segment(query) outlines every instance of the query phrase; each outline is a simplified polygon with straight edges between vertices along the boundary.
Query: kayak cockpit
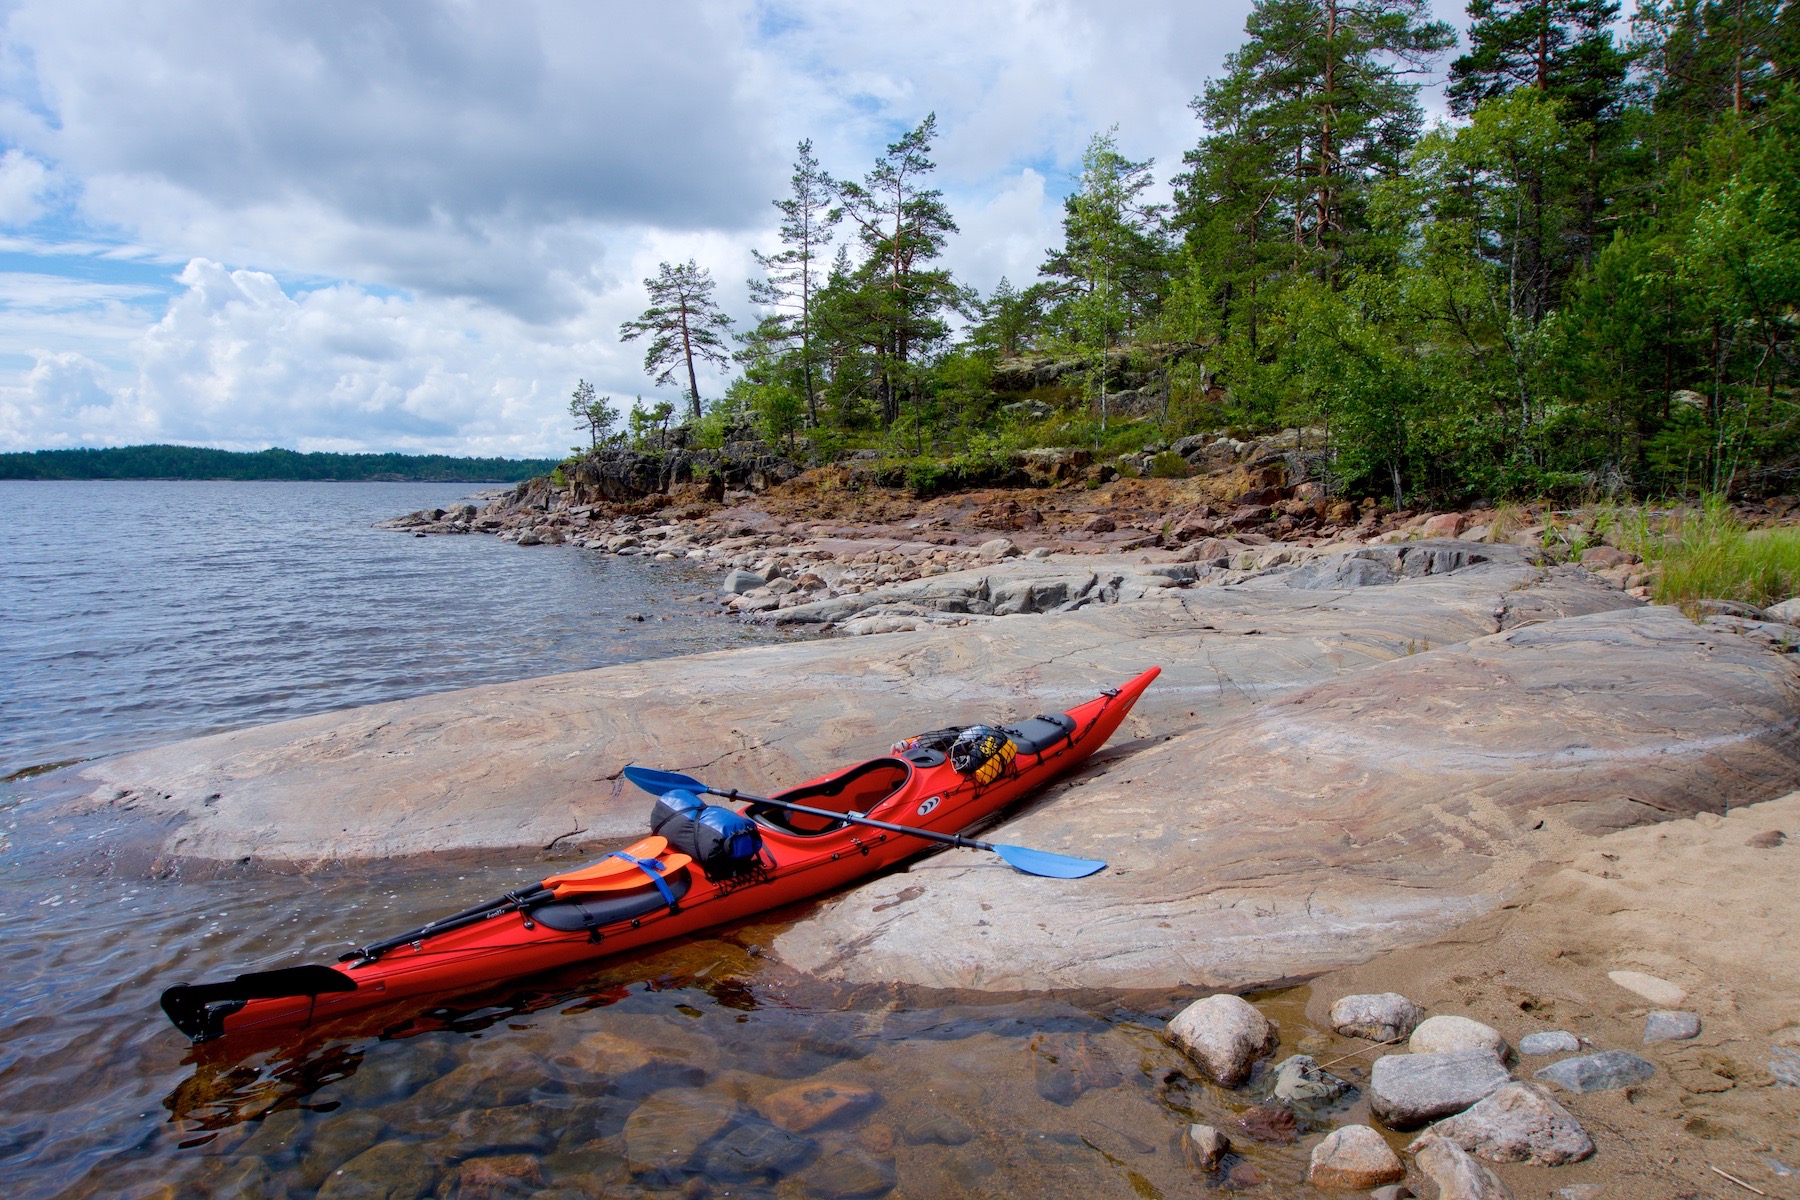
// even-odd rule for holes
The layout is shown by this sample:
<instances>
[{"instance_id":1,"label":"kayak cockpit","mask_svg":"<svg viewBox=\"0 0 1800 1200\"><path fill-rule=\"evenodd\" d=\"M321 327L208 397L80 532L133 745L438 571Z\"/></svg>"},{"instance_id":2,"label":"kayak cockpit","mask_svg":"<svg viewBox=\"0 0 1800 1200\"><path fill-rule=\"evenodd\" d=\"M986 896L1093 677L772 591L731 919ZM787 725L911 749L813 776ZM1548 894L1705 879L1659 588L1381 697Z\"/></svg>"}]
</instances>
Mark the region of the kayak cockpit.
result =
<instances>
[{"instance_id":1,"label":"kayak cockpit","mask_svg":"<svg viewBox=\"0 0 1800 1200\"><path fill-rule=\"evenodd\" d=\"M840 812L866 814L903 788L913 775L913 766L902 758L883 758L865 762L817 783L773 794L772 799ZM798 813L752 803L744 813L759 823L783 833L805 837L819 836L845 828L845 822L803 813Z\"/></svg>"}]
</instances>

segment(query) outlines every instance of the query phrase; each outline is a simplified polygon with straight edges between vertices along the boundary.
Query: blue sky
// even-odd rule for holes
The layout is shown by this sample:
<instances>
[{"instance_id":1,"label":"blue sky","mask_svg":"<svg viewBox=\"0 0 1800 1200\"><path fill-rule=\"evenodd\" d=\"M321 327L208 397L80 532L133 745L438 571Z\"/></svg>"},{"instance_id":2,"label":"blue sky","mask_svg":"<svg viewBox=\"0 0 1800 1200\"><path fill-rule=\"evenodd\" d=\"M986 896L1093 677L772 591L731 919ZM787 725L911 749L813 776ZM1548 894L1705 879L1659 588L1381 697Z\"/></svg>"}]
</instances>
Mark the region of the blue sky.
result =
<instances>
[{"instance_id":1,"label":"blue sky","mask_svg":"<svg viewBox=\"0 0 1800 1200\"><path fill-rule=\"evenodd\" d=\"M134 3L21 0L0 10L0 450L171 441L232 447L538 454L563 451L576 439L562 410L578 376L621 399L658 396L617 326L644 306L642 282L660 260L696 259L715 273L726 308L745 320L752 248L773 249L773 198L785 185L796 141L810 136L829 171L859 176L885 141L935 110L940 183L963 229L948 253L958 275L986 291L1004 274L1026 281L1057 234L1060 198L1088 136L1117 122L1122 149L1170 171L1197 133L1185 104L1239 40L1247 3L760 4L484 3Z\"/></svg>"}]
</instances>

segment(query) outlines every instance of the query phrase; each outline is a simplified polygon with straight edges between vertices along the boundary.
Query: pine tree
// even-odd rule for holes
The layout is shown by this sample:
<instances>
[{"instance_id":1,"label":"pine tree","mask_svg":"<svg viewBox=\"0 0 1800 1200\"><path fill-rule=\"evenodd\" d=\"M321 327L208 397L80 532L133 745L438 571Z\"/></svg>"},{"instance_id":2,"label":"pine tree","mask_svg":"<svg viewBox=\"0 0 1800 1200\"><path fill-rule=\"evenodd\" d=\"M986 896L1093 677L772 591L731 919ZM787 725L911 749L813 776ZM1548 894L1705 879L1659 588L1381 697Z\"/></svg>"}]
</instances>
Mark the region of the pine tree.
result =
<instances>
[{"instance_id":1,"label":"pine tree","mask_svg":"<svg viewBox=\"0 0 1800 1200\"><path fill-rule=\"evenodd\" d=\"M891 426L899 417L902 399L916 390L909 366L915 354L946 336L945 307L964 300L948 271L924 266L941 256L949 235L959 231L939 191L926 187L926 179L935 168L929 150L936 130L933 113L887 149L861 183L840 183L836 213L850 218L865 256L856 273L863 293L847 308L854 324L846 328L874 352L879 362L878 391L883 424Z\"/></svg>"},{"instance_id":2,"label":"pine tree","mask_svg":"<svg viewBox=\"0 0 1800 1200\"><path fill-rule=\"evenodd\" d=\"M723 340L729 335L731 320L718 308L712 297L715 285L709 271L699 268L693 259L682 265L660 264L657 278L644 280L651 304L638 319L624 322L620 328L621 341L631 341L647 334L652 336L645 355L644 368L660 387L670 384L678 368L685 366L692 417L697 420L703 415L694 360L698 358L724 368L731 361Z\"/></svg>"},{"instance_id":3,"label":"pine tree","mask_svg":"<svg viewBox=\"0 0 1800 1200\"><path fill-rule=\"evenodd\" d=\"M1530 87L1563 103L1567 121L1600 125L1618 115L1629 58L1614 42L1609 28L1620 12L1618 0L1469 0L1470 51L1453 62L1447 96L1454 112L1467 117L1482 100L1500 97L1519 87Z\"/></svg>"},{"instance_id":4,"label":"pine tree","mask_svg":"<svg viewBox=\"0 0 1800 1200\"><path fill-rule=\"evenodd\" d=\"M772 201L781 215L780 234L785 249L771 256L752 251L754 258L765 271L766 279L749 282L752 301L776 310L776 318L762 331L768 342L796 344L809 424L818 425L816 362L814 342L814 301L824 277L820 254L831 244L840 216L832 207L835 183L814 158L811 139L799 142L789 197Z\"/></svg>"}]
</instances>

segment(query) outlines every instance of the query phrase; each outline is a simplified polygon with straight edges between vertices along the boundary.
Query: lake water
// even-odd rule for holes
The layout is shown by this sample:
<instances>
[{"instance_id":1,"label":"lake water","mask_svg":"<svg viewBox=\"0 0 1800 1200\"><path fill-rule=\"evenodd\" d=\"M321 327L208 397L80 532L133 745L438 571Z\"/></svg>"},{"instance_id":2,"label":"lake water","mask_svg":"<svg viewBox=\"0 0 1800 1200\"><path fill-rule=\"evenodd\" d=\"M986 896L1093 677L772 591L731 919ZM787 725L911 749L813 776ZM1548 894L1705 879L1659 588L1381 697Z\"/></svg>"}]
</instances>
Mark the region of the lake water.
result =
<instances>
[{"instance_id":1,"label":"lake water","mask_svg":"<svg viewBox=\"0 0 1800 1200\"><path fill-rule=\"evenodd\" d=\"M648 952L390 1014L354 1029L326 1027L274 1046L189 1045L156 1008L164 987L315 961L548 874L540 853L491 854L474 866L374 863L332 873L191 881L107 874L71 864L110 835L104 824L39 820L32 794L72 786L66 770L0 786L0 1195L28 1199L209 1197L278 1200L680 1197L1185 1196L1213 1186L1256 1196L1304 1196L1305 1149L1238 1136L1235 1120L1269 1090L1267 1063L1247 1090L1227 1092L1201 1082L1160 1031L1184 996L1018 997L827 986L785 970L761 950L806 904ZM776 636L694 613L671 597L701 590L714 571L473 537L418 539L370 528L375 519L463 497L461 485L0 483L0 773L353 704ZM1184 1162L1179 1138L1196 1119L1231 1129L1240 1152L1204 1181ZM1306 1024L1298 991L1259 1000L1281 1023L1285 1050L1356 1051ZM1324 1128L1332 1113L1303 1114L1300 1130ZM1364 1100L1334 1118L1366 1117Z\"/></svg>"},{"instance_id":2,"label":"lake water","mask_svg":"<svg viewBox=\"0 0 1800 1200\"><path fill-rule=\"evenodd\" d=\"M772 639L770 631L704 616L672 599L717 583L718 569L554 548L520 548L486 535L417 538L372 527L381 518L461 499L475 490L468 484L75 482L0 482L0 777L39 765L158 744L192 735L459 687Z\"/></svg>"}]
</instances>

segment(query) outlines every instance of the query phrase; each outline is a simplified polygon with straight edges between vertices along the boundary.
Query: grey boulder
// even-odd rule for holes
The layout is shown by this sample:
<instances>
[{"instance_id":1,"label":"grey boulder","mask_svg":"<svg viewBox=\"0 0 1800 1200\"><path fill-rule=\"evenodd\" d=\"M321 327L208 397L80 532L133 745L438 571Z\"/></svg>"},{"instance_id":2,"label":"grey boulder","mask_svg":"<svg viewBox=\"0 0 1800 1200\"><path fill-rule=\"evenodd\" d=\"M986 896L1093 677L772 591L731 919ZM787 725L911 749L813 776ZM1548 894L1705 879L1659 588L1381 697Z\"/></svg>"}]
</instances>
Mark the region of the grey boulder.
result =
<instances>
[{"instance_id":1,"label":"grey boulder","mask_svg":"<svg viewBox=\"0 0 1800 1200\"><path fill-rule=\"evenodd\" d=\"M1534 1077L1578 1093L1617 1089L1646 1081L1655 1073L1654 1065L1632 1052L1621 1050L1610 1050L1558 1061L1535 1072Z\"/></svg>"},{"instance_id":2,"label":"grey boulder","mask_svg":"<svg viewBox=\"0 0 1800 1200\"><path fill-rule=\"evenodd\" d=\"M1388 1055L1375 1061L1369 1089L1373 1114L1390 1128L1407 1129L1462 1111L1498 1090L1512 1080L1510 1074L1492 1053L1482 1050L1464 1050L1443 1053Z\"/></svg>"},{"instance_id":3,"label":"grey boulder","mask_svg":"<svg viewBox=\"0 0 1800 1200\"><path fill-rule=\"evenodd\" d=\"M1467 1110L1434 1124L1413 1146L1418 1147L1428 1137L1448 1138L1466 1151L1494 1162L1526 1162L1540 1166L1554 1166L1579 1161L1595 1153L1592 1141L1574 1115L1541 1090L1526 1083L1516 1082L1507 1084Z\"/></svg>"},{"instance_id":4,"label":"grey boulder","mask_svg":"<svg viewBox=\"0 0 1800 1200\"><path fill-rule=\"evenodd\" d=\"M1169 1022L1168 1031L1174 1043L1224 1087L1237 1087L1249 1077L1255 1058L1273 1049L1278 1041L1278 1031L1255 1007L1236 995L1223 993L1195 1001Z\"/></svg>"},{"instance_id":5,"label":"grey boulder","mask_svg":"<svg viewBox=\"0 0 1800 1200\"><path fill-rule=\"evenodd\" d=\"M1395 1041L1410 1034L1420 1021L1421 1011L1411 1000L1399 993L1390 993L1347 995L1333 1004L1330 1013L1331 1024L1338 1034L1385 1042Z\"/></svg>"},{"instance_id":6,"label":"grey boulder","mask_svg":"<svg viewBox=\"0 0 1800 1200\"><path fill-rule=\"evenodd\" d=\"M764 586L766 582L762 577L750 571L742 569L735 569L727 574L719 589L723 592L740 595Z\"/></svg>"}]
</instances>

